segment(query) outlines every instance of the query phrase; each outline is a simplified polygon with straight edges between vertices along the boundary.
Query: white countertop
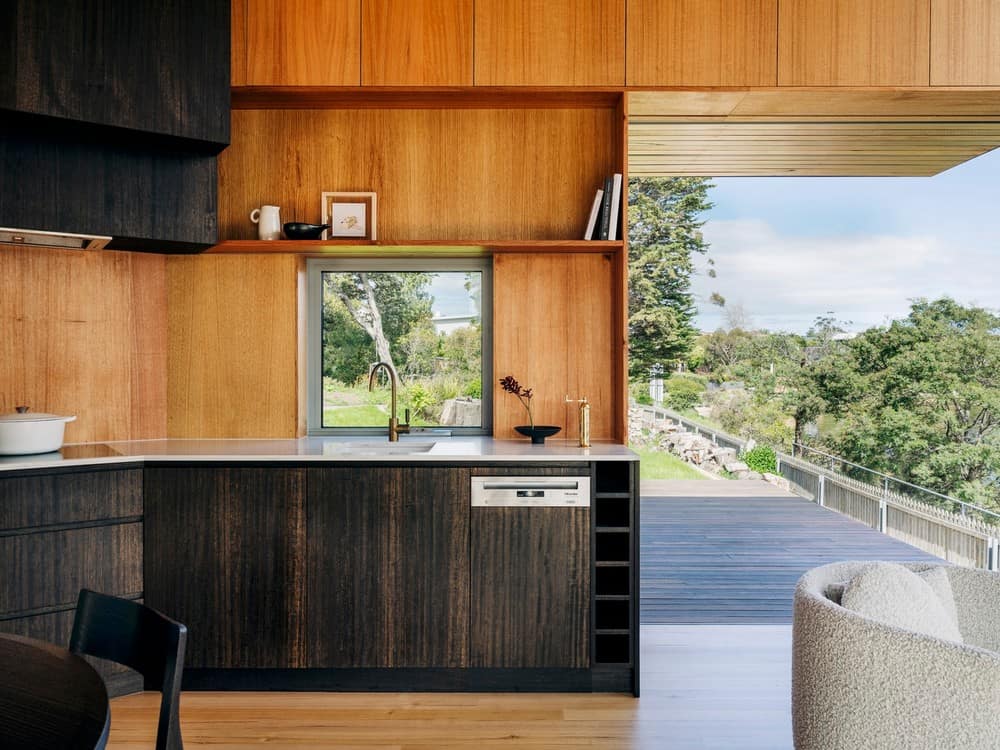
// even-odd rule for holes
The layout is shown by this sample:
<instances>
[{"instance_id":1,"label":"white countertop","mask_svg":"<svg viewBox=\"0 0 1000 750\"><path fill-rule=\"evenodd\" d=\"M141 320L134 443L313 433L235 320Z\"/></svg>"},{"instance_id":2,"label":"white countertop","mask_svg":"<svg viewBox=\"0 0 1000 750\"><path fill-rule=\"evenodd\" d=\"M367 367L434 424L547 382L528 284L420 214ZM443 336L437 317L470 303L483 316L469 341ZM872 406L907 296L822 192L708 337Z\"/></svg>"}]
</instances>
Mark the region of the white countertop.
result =
<instances>
[{"instance_id":1,"label":"white countertop","mask_svg":"<svg viewBox=\"0 0 1000 750\"><path fill-rule=\"evenodd\" d=\"M533 445L527 439L501 440L485 436L438 437L431 435L403 436L397 444L389 444L385 437L372 435L346 438L256 439L210 439L198 440L178 439L66 444L60 452L23 456L0 456L0 471L144 462L238 462L242 461L309 462L340 462L445 463L590 461L616 460L637 461L639 457L624 445L610 442L596 442L589 448L580 448L576 441L548 439L544 445ZM417 452L384 453L390 450Z\"/></svg>"}]
</instances>

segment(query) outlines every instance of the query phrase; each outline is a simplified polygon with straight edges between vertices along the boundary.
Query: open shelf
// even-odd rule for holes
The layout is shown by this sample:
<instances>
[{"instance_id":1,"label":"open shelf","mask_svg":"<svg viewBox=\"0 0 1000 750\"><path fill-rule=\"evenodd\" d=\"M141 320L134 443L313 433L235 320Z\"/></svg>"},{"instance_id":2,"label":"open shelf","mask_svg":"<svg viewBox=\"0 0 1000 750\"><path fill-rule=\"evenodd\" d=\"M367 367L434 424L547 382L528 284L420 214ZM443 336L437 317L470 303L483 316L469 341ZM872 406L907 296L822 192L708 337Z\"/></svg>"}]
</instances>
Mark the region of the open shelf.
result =
<instances>
[{"instance_id":1,"label":"open shelf","mask_svg":"<svg viewBox=\"0 0 1000 750\"><path fill-rule=\"evenodd\" d=\"M608 461L598 463L596 469L596 492L598 496L609 496L628 497L632 489L630 476L632 468L631 462L623 461Z\"/></svg>"},{"instance_id":2,"label":"open shelf","mask_svg":"<svg viewBox=\"0 0 1000 750\"><path fill-rule=\"evenodd\" d=\"M630 617L631 603L627 600L597 600L595 608L595 628L597 633L610 630L623 631L627 633L630 625Z\"/></svg>"},{"instance_id":3,"label":"open shelf","mask_svg":"<svg viewBox=\"0 0 1000 750\"><path fill-rule=\"evenodd\" d=\"M595 575L595 596L619 596L630 597L630 582L631 570L626 567L597 567Z\"/></svg>"},{"instance_id":4,"label":"open shelf","mask_svg":"<svg viewBox=\"0 0 1000 750\"><path fill-rule=\"evenodd\" d=\"M596 536L596 559L598 563L605 562L627 562L630 558L630 534L626 531L622 532L601 533Z\"/></svg>"},{"instance_id":5,"label":"open shelf","mask_svg":"<svg viewBox=\"0 0 1000 750\"><path fill-rule=\"evenodd\" d=\"M599 495L595 498L595 518L596 530L600 533L610 529L628 531L630 526L630 504L627 498L606 498Z\"/></svg>"},{"instance_id":6,"label":"open shelf","mask_svg":"<svg viewBox=\"0 0 1000 750\"><path fill-rule=\"evenodd\" d=\"M388 241L334 240L226 240L208 249L208 253L261 254L273 253L319 255L370 255L402 257L410 255L461 256L524 252L612 252L623 248L623 241L551 240L410 240Z\"/></svg>"},{"instance_id":7,"label":"open shelf","mask_svg":"<svg viewBox=\"0 0 1000 750\"><path fill-rule=\"evenodd\" d=\"M594 659L595 663L612 664L630 664L630 638L627 630L623 633L613 632L595 632L595 652Z\"/></svg>"}]
</instances>

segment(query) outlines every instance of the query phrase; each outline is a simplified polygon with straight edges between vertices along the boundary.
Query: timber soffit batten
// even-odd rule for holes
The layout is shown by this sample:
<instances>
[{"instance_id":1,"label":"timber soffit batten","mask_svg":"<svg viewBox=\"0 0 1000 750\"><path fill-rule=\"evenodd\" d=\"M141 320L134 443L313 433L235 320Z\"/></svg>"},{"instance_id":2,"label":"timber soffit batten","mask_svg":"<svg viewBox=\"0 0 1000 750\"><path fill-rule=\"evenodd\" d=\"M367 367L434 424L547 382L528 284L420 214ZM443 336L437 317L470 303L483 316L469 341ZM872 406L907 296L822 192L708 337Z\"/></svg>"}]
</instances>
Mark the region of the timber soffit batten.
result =
<instances>
[{"instance_id":1,"label":"timber soffit batten","mask_svg":"<svg viewBox=\"0 0 1000 750\"><path fill-rule=\"evenodd\" d=\"M801 175L806 176L931 176L1000 146L1000 89L803 89L688 90L629 92L629 125L628 160L630 176L688 175L723 176Z\"/></svg>"}]
</instances>

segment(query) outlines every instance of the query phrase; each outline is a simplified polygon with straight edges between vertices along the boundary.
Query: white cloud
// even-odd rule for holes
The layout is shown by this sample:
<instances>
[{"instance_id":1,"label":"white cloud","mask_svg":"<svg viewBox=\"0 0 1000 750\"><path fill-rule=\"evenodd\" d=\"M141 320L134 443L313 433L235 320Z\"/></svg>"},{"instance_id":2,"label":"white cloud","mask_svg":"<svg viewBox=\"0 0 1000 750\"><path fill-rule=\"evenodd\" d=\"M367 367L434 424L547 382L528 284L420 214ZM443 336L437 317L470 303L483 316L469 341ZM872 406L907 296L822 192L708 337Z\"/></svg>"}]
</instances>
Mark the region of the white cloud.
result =
<instances>
[{"instance_id":1,"label":"white cloud","mask_svg":"<svg viewBox=\"0 0 1000 750\"><path fill-rule=\"evenodd\" d=\"M857 330L907 314L910 298L949 295L964 303L974 303L990 307L1000 306L996 280L1000 275L1000 253L993 248L969 247L931 235L903 236L884 234L816 237L779 234L769 223L758 220L719 220L707 222L703 230L719 277L714 279L700 273L692 283L699 305L699 325L707 330L719 326L724 313L707 302L710 294L717 291L731 303L741 303L756 326L804 332L816 317L831 312L839 319L852 321Z\"/></svg>"}]
</instances>

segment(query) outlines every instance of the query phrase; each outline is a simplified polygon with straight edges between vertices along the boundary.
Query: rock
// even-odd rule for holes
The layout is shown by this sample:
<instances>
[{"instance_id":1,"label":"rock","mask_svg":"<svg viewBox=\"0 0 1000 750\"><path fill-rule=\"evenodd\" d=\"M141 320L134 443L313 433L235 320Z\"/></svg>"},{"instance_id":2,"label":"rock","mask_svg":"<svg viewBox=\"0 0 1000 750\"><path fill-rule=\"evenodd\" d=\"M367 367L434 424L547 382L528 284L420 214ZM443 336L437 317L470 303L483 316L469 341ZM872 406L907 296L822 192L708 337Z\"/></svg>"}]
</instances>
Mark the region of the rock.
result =
<instances>
[{"instance_id":1,"label":"rock","mask_svg":"<svg viewBox=\"0 0 1000 750\"><path fill-rule=\"evenodd\" d=\"M744 452L747 453L753 450L756 446L756 442L753 438L749 438L746 442L744 448Z\"/></svg>"},{"instance_id":2,"label":"rock","mask_svg":"<svg viewBox=\"0 0 1000 750\"><path fill-rule=\"evenodd\" d=\"M443 405L440 421L442 425L455 426L479 426L481 422L481 415L482 411L481 400L468 398L447 399Z\"/></svg>"},{"instance_id":3,"label":"rock","mask_svg":"<svg viewBox=\"0 0 1000 750\"><path fill-rule=\"evenodd\" d=\"M763 478L764 480L787 491L791 491L790 482L782 476L769 473L764 473Z\"/></svg>"},{"instance_id":4,"label":"rock","mask_svg":"<svg viewBox=\"0 0 1000 750\"><path fill-rule=\"evenodd\" d=\"M741 461L728 461L723 464L723 468L729 473L736 474L749 471L748 465Z\"/></svg>"}]
</instances>

